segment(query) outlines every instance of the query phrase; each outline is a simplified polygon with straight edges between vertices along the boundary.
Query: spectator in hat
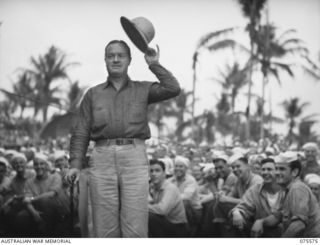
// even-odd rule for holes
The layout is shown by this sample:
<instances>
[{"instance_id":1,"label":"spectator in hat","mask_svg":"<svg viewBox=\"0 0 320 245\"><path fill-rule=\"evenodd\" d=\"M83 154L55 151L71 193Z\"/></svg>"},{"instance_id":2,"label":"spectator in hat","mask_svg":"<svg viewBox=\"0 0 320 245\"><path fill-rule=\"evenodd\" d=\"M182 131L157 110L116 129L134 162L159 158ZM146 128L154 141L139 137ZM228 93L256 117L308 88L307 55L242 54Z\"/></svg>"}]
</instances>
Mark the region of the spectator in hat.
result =
<instances>
[{"instance_id":1,"label":"spectator in hat","mask_svg":"<svg viewBox=\"0 0 320 245\"><path fill-rule=\"evenodd\" d=\"M13 178L9 186L8 199L3 207L4 213L4 221L7 227L7 231L14 236L15 218L18 212L22 210L24 206L22 202L25 194L25 189L26 181L31 178L35 176L35 171L27 170L26 167L27 159L23 153L17 153L11 157L11 164L13 168L16 172L16 174Z\"/></svg>"},{"instance_id":2,"label":"spectator in hat","mask_svg":"<svg viewBox=\"0 0 320 245\"><path fill-rule=\"evenodd\" d=\"M174 164L175 169L174 170L174 176L168 180L176 186L177 186L179 190L185 206L188 222L188 223L194 235L197 229L200 222L202 214L202 208L199 193L199 187L194 177L187 172L190 162L187 158L180 156L176 156Z\"/></svg>"},{"instance_id":3,"label":"spectator in hat","mask_svg":"<svg viewBox=\"0 0 320 245\"><path fill-rule=\"evenodd\" d=\"M261 172L263 179L263 183L261 183L254 185L247 190L243 196L240 203L231 211L231 216L233 220L233 225L240 230L241 230L246 237L252 236L253 237L280 237L281 233L281 227L277 225L270 227L264 227L264 219L275 212L279 212L282 204L285 193L281 189L276 180L276 169L274 160L270 158L266 158L261 161L262 169L261 167Z\"/></svg>"},{"instance_id":4,"label":"spectator in hat","mask_svg":"<svg viewBox=\"0 0 320 245\"><path fill-rule=\"evenodd\" d=\"M169 178L173 176L174 169L174 165L172 160L168 155L168 147L165 145L161 145L157 148L156 153L156 159L157 159L165 163L166 169L166 177Z\"/></svg>"},{"instance_id":5,"label":"spectator in hat","mask_svg":"<svg viewBox=\"0 0 320 245\"><path fill-rule=\"evenodd\" d=\"M274 214L273 217L275 217L282 222L283 230L282 237L320 237L320 212L319 205L314 195L308 186L300 180L300 174L302 167L301 163L298 159L296 152L286 152L281 154L276 158L277 180L278 184L283 188L286 193L281 212Z\"/></svg>"},{"instance_id":6,"label":"spectator in hat","mask_svg":"<svg viewBox=\"0 0 320 245\"><path fill-rule=\"evenodd\" d=\"M229 194L235 187L235 185L237 181L237 177L235 176L228 163L228 157L225 155L221 155L216 157L213 159L213 162L215 166L216 173L218 174L219 178L223 179L223 185L221 190L223 191L224 195L229 195Z\"/></svg>"},{"instance_id":7,"label":"spectator in hat","mask_svg":"<svg viewBox=\"0 0 320 245\"><path fill-rule=\"evenodd\" d=\"M7 175L7 171L9 164L9 163L7 159L3 157L0 157L0 207L5 203L9 190L10 182L11 182L10 178Z\"/></svg>"},{"instance_id":8,"label":"spectator in hat","mask_svg":"<svg viewBox=\"0 0 320 245\"><path fill-rule=\"evenodd\" d=\"M305 176L304 181L306 183L313 193L318 201L319 205L320 203L320 176L316 174L309 174Z\"/></svg>"},{"instance_id":9,"label":"spectator in hat","mask_svg":"<svg viewBox=\"0 0 320 245\"><path fill-rule=\"evenodd\" d=\"M199 186L199 187L203 185L204 185L203 171L201 170L204 168L199 165L197 163L196 165L192 166L191 172L193 177L194 177L197 182Z\"/></svg>"},{"instance_id":10,"label":"spectator in hat","mask_svg":"<svg viewBox=\"0 0 320 245\"><path fill-rule=\"evenodd\" d=\"M309 142L309 143L304 144L302 148L304 152L305 157L305 161L303 164L301 175L302 180L307 174L314 173L320 175L320 166L317 160L317 157L319 153L319 149L317 144L313 142Z\"/></svg>"},{"instance_id":11,"label":"spectator in hat","mask_svg":"<svg viewBox=\"0 0 320 245\"><path fill-rule=\"evenodd\" d=\"M59 219L59 204L57 197L62 185L61 178L58 174L49 174L49 168L48 157L41 153L37 153L34 158L34 168L37 175L32 178L28 179L26 183L26 194L23 200L26 208L18 213L16 217L16 230L18 234L24 237L42 237L55 236L56 225Z\"/></svg>"},{"instance_id":12,"label":"spectator in hat","mask_svg":"<svg viewBox=\"0 0 320 245\"><path fill-rule=\"evenodd\" d=\"M216 195L217 202L214 208L214 218L213 222L216 223L217 229L217 235L224 236L225 232L230 230L231 224L228 217L230 210L236 206L240 202L242 197L247 190L252 186L259 183L262 183L263 181L262 177L256 174L252 173L250 166L248 162L248 159L241 154L236 153L236 154L229 158L234 173L238 178L234 188L226 196L222 191ZM239 234L233 233L229 235L239 236Z\"/></svg>"},{"instance_id":13,"label":"spectator in hat","mask_svg":"<svg viewBox=\"0 0 320 245\"><path fill-rule=\"evenodd\" d=\"M165 165L162 161L158 160L150 160L150 176L151 180L150 189L150 194L152 199L149 203L149 237L185 237L187 234L187 220L184 206L183 201L178 188L167 180L166 181Z\"/></svg>"}]
</instances>

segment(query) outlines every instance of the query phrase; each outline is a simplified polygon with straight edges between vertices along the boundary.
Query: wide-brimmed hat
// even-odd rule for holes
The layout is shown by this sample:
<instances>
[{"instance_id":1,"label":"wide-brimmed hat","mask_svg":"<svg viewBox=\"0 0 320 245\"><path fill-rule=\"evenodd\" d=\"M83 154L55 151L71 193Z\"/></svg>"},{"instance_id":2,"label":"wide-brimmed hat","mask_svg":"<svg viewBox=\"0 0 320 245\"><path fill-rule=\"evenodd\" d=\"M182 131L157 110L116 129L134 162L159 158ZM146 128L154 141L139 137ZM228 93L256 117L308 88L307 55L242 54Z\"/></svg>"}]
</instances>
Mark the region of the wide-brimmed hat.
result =
<instances>
[{"instance_id":1,"label":"wide-brimmed hat","mask_svg":"<svg viewBox=\"0 0 320 245\"><path fill-rule=\"evenodd\" d=\"M122 16L120 19L121 24L124 30L130 39L135 45L136 47L144 53L146 52L148 48L148 44L151 42L154 37L155 33L155 30L153 25L149 20L144 17L137 17L131 20L127 19L126 17Z\"/></svg>"}]
</instances>

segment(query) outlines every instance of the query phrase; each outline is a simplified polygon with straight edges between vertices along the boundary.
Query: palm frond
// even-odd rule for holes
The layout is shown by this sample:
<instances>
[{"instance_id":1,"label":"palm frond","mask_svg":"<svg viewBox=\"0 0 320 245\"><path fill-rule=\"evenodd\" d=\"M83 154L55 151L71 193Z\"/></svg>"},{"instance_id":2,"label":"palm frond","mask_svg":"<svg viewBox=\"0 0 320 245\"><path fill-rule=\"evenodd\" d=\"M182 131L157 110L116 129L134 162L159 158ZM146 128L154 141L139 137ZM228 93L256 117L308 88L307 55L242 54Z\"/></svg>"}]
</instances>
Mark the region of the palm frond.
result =
<instances>
[{"instance_id":1,"label":"palm frond","mask_svg":"<svg viewBox=\"0 0 320 245\"><path fill-rule=\"evenodd\" d=\"M232 28L228 28L220 30L215 32L211 32L207 34L202 37L201 38L197 46L197 50L198 49L201 47L205 46L213 39L220 37L221 35L225 35L230 33L234 31L236 29L238 29L238 27L230 27Z\"/></svg>"}]
</instances>

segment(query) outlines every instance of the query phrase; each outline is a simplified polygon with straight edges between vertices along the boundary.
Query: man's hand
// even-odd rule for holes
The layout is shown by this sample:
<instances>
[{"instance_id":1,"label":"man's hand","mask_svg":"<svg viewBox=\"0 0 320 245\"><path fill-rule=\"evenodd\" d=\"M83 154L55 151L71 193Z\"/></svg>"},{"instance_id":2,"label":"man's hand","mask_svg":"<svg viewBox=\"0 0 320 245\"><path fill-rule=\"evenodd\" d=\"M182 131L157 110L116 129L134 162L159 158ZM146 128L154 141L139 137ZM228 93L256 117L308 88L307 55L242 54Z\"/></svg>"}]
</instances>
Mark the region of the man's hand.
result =
<instances>
[{"instance_id":1,"label":"man's hand","mask_svg":"<svg viewBox=\"0 0 320 245\"><path fill-rule=\"evenodd\" d=\"M243 229L245 224L245 220L244 219L240 212L238 210L234 210L232 214L232 219L233 225L239 229Z\"/></svg>"},{"instance_id":2,"label":"man's hand","mask_svg":"<svg viewBox=\"0 0 320 245\"><path fill-rule=\"evenodd\" d=\"M73 183L77 183L79 181L80 171L78 168L72 168L70 169L69 169L66 175L67 179L67 180L70 184Z\"/></svg>"},{"instance_id":3,"label":"man's hand","mask_svg":"<svg viewBox=\"0 0 320 245\"><path fill-rule=\"evenodd\" d=\"M145 59L148 65L154 64L155 63L159 63L159 59L160 53L159 46L157 45L156 44L157 50L156 52L155 49L149 47L145 53Z\"/></svg>"},{"instance_id":4,"label":"man's hand","mask_svg":"<svg viewBox=\"0 0 320 245\"><path fill-rule=\"evenodd\" d=\"M252 227L251 232L251 237L260 237L263 233L263 220L261 219L257 219L259 220L256 220Z\"/></svg>"}]
</instances>

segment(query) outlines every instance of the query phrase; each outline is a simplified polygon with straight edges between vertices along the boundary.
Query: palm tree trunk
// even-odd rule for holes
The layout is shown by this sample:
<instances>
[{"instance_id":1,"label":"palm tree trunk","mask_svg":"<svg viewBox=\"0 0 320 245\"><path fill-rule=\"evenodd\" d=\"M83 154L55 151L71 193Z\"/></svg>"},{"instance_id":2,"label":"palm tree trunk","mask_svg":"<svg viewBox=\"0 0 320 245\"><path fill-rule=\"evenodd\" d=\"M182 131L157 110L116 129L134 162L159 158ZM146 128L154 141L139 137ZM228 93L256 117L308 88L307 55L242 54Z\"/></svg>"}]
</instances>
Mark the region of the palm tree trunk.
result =
<instances>
[{"instance_id":1,"label":"palm tree trunk","mask_svg":"<svg viewBox=\"0 0 320 245\"><path fill-rule=\"evenodd\" d=\"M197 58L198 54L197 51L194 55L193 76L193 81L192 98L192 115L191 122L192 138L197 144L196 140L195 125L195 99L196 81L196 74Z\"/></svg>"},{"instance_id":2,"label":"palm tree trunk","mask_svg":"<svg viewBox=\"0 0 320 245\"><path fill-rule=\"evenodd\" d=\"M264 74L263 78L262 91L262 97L261 108L260 125L260 138L262 141L263 143L264 139L264 110L265 94L265 87L268 81L268 78L267 74Z\"/></svg>"}]
</instances>

